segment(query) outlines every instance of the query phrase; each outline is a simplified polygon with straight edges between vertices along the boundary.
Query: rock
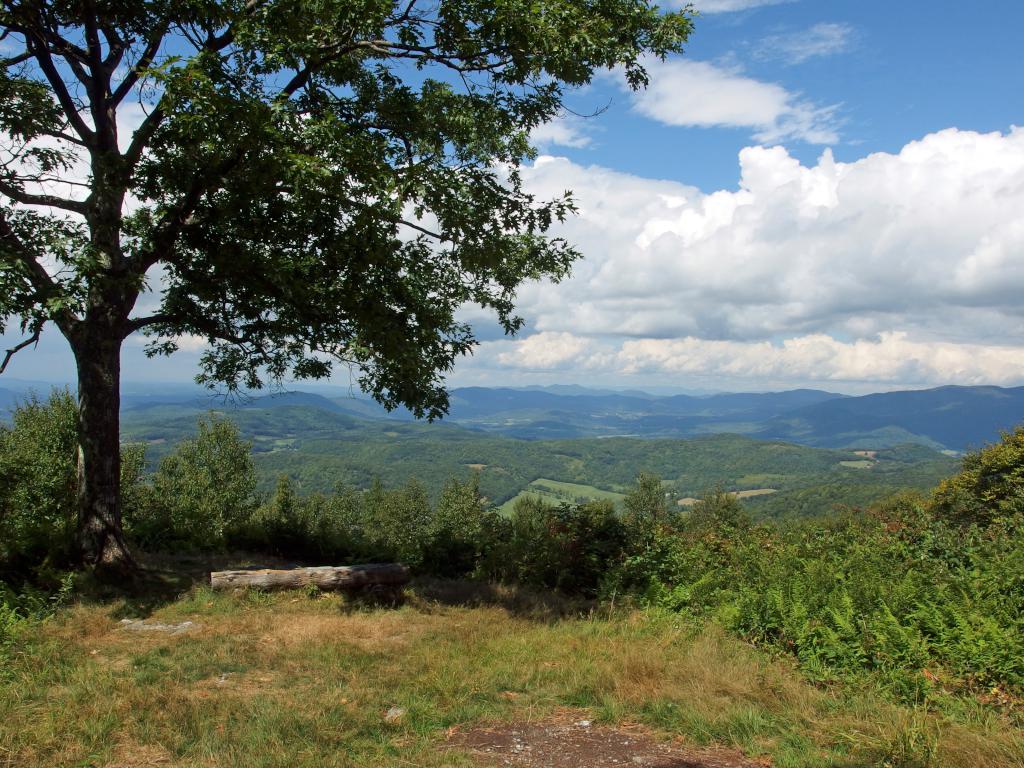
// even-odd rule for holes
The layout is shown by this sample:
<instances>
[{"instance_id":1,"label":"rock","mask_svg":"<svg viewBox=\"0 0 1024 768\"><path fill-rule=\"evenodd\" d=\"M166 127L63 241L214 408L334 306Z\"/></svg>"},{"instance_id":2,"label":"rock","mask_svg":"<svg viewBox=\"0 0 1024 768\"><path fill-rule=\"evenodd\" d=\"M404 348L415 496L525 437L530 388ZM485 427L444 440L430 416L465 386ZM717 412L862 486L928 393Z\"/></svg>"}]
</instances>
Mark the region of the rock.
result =
<instances>
[{"instance_id":1,"label":"rock","mask_svg":"<svg viewBox=\"0 0 1024 768\"><path fill-rule=\"evenodd\" d=\"M387 710L384 716L384 722L393 724L400 722L404 717L406 713L406 709L399 707L395 707L393 706Z\"/></svg>"}]
</instances>

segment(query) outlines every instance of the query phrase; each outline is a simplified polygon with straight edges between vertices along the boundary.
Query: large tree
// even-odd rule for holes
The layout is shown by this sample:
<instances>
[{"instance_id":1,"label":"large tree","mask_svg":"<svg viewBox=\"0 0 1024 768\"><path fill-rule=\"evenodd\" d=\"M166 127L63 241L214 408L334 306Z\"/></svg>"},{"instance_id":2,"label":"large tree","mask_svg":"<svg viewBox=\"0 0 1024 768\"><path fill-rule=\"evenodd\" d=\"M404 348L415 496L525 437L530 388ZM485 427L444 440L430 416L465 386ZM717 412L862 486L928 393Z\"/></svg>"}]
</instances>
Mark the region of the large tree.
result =
<instances>
[{"instance_id":1,"label":"large tree","mask_svg":"<svg viewBox=\"0 0 1024 768\"><path fill-rule=\"evenodd\" d=\"M389 407L403 403L420 416L438 416L447 408L442 376L475 342L455 311L467 302L492 309L508 333L521 327L513 305L516 287L525 279L563 277L577 254L570 245L544 233L572 211L571 199L537 200L524 189L517 169L531 154L530 131L559 114L567 90L589 82L598 69L617 69L634 89L645 85L644 59L679 51L691 28L691 12L663 13L646 0L0 0L0 145L0 322L19 324L25 338L3 360L36 340L49 323L67 338L77 363L80 434L79 466L80 544L85 563L108 567L130 562L121 533L118 475L120 351L125 339L138 331L149 336L149 353L171 353L184 335L206 339L199 380L235 388L257 388L270 379L324 377L339 360L353 367L361 386Z\"/></svg>"}]
</instances>

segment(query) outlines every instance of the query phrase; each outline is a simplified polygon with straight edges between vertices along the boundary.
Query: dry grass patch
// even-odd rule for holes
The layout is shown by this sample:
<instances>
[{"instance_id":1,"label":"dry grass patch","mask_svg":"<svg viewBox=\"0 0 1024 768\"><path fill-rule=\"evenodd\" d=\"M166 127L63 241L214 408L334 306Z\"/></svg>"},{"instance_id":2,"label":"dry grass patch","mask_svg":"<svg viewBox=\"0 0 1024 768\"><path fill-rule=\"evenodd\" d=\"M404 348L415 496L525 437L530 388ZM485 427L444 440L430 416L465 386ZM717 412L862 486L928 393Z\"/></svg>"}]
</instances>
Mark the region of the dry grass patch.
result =
<instances>
[{"instance_id":1,"label":"dry grass patch","mask_svg":"<svg viewBox=\"0 0 1024 768\"><path fill-rule=\"evenodd\" d=\"M397 612L384 612L379 614L359 613L348 615L310 614L294 616L288 620L273 625L261 638L261 642L289 649L327 643L349 644L367 651L399 650L407 645L426 628L424 624L411 621L408 615Z\"/></svg>"}]
</instances>

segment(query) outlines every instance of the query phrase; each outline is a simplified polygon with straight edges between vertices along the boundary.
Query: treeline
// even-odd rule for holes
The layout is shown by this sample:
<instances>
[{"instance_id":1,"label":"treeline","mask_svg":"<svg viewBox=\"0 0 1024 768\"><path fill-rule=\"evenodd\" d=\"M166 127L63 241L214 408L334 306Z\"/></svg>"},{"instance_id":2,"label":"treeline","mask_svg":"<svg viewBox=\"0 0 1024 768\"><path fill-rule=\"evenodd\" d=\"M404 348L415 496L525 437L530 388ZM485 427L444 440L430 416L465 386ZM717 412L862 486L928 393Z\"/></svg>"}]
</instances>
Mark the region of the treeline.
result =
<instances>
[{"instance_id":1,"label":"treeline","mask_svg":"<svg viewBox=\"0 0 1024 768\"><path fill-rule=\"evenodd\" d=\"M964 460L961 472L943 482L930 496L904 494L864 511L784 525L756 524L734 496L713 488L689 511L675 506L656 475L640 474L618 510L610 501L555 505L536 499L522 499L507 518L496 514L482 498L475 480L449 480L434 503L418 481L389 489L377 482L364 491L340 484L333 492L300 495L286 476L269 495L259 494L249 446L229 421L213 418L201 421L198 433L163 458L152 475L143 476L141 450L127 449L122 474L127 532L137 548L175 551L242 548L314 563L401 559L422 574L511 582L619 604L626 602L719 623L750 641L795 655L809 676L821 679L867 676L903 699L915 701L963 690L997 698L1024 694L1024 428ZM60 394L47 403L31 402L17 412L12 428L0 432L0 565L7 579L40 583L68 562L74 507L74 403Z\"/></svg>"}]
</instances>

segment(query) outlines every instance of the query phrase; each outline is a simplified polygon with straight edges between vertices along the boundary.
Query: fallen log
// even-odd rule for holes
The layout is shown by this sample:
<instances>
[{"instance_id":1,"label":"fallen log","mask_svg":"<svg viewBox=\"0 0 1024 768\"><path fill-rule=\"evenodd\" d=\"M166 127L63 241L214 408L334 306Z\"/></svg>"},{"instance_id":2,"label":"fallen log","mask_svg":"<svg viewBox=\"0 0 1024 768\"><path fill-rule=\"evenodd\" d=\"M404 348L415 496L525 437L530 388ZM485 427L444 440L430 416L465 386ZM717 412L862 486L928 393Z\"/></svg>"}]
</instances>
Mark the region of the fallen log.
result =
<instances>
[{"instance_id":1,"label":"fallen log","mask_svg":"<svg viewBox=\"0 0 1024 768\"><path fill-rule=\"evenodd\" d=\"M347 566L325 566L284 569L272 569L215 571L210 574L211 587L216 590L249 587L264 589L287 589L313 585L325 590L335 590L397 592L411 579L408 566L394 563L373 563Z\"/></svg>"}]
</instances>

